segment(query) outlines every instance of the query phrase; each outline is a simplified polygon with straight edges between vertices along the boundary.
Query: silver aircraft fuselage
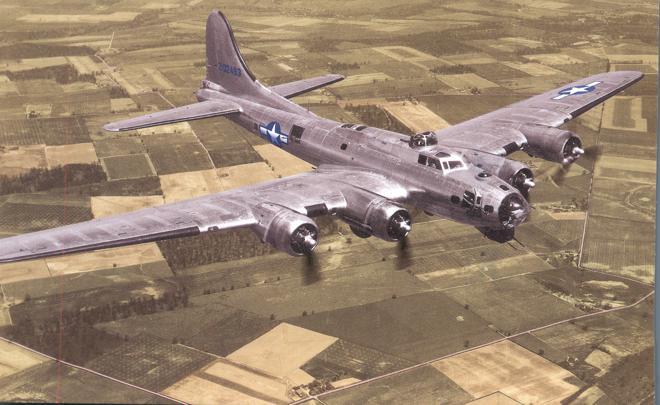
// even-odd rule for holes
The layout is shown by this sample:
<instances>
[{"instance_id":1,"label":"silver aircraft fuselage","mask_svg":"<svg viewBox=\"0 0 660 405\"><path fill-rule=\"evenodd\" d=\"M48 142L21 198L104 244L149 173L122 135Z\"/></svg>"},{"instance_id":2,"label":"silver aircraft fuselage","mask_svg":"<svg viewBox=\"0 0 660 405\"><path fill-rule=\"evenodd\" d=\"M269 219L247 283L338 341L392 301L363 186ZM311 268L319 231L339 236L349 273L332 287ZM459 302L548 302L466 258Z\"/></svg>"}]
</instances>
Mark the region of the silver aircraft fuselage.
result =
<instances>
[{"instance_id":1,"label":"silver aircraft fuselage","mask_svg":"<svg viewBox=\"0 0 660 405\"><path fill-rule=\"evenodd\" d=\"M470 163L459 153L445 149L446 155L461 159L462 168L451 171L419 163L420 155L429 149L436 155L439 147L412 148L409 144L409 136L391 131L360 125L347 128L347 124L320 117L304 108L285 99L271 101L271 106L236 98L243 108L240 114L228 118L250 131L297 157L315 166L324 164L359 167L383 174L405 186L410 191L400 201L430 213L481 228L496 229L512 229L524 221L529 212L529 205L519 191L503 180ZM203 87L195 93L199 101L217 99L230 100L234 97L224 92ZM463 202L467 194L472 197L469 205Z\"/></svg>"}]
</instances>

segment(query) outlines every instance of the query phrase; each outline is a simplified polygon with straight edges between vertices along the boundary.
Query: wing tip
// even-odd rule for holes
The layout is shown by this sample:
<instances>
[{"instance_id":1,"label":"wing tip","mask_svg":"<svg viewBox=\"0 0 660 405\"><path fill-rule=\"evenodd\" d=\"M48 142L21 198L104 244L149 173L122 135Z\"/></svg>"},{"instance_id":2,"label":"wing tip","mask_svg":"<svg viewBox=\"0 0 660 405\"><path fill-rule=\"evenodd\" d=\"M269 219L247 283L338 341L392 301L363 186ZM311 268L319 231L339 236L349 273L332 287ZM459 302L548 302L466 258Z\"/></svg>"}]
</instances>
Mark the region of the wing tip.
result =
<instances>
[{"instance_id":1,"label":"wing tip","mask_svg":"<svg viewBox=\"0 0 660 405\"><path fill-rule=\"evenodd\" d=\"M122 128L115 123L108 123L102 126L102 128L106 131L111 132L118 132L122 130Z\"/></svg>"}]
</instances>

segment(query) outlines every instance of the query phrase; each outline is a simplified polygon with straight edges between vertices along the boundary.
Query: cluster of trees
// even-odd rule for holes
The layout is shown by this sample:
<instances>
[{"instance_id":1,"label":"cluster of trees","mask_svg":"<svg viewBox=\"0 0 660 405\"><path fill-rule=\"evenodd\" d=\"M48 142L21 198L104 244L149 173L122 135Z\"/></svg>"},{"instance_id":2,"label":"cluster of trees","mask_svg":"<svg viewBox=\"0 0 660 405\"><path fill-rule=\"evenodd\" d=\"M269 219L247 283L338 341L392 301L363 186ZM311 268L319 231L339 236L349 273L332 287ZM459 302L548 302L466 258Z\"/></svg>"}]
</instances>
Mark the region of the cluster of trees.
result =
<instances>
[{"instance_id":1,"label":"cluster of trees","mask_svg":"<svg viewBox=\"0 0 660 405\"><path fill-rule=\"evenodd\" d=\"M19 43L0 47L0 59L18 59L37 58L63 56L78 56L93 55L95 51L91 48L86 46L73 46L49 44Z\"/></svg>"},{"instance_id":2,"label":"cluster of trees","mask_svg":"<svg viewBox=\"0 0 660 405\"><path fill-rule=\"evenodd\" d=\"M430 31L406 36L402 39L403 44L435 56L458 54L477 51L476 49L451 37L443 32L441 33Z\"/></svg>"},{"instance_id":3,"label":"cluster of trees","mask_svg":"<svg viewBox=\"0 0 660 405\"><path fill-rule=\"evenodd\" d=\"M58 83L63 84L68 84L82 81L94 83L97 81L93 74L79 74L78 72L72 65L67 64L65 65L53 66L42 68L38 68L15 72L7 71L2 73L9 77L11 81L20 80L49 79L54 80Z\"/></svg>"},{"instance_id":4,"label":"cluster of trees","mask_svg":"<svg viewBox=\"0 0 660 405\"><path fill-rule=\"evenodd\" d=\"M458 64L460 65L451 65L437 66L429 70L433 73L438 74L453 74L470 73L475 72L473 68L467 65Z\"/></svg>"},{"instance_id":5,"label":"cluster of trees","mask_svg":"<svg viewBox=\"0 0 660 405\"><path fill-rule=\"evenodd\" d=\"M0 175L0 195L18 193L30 193L68 186L76 186L104 181L106 180L106 176L101 166L97 164L68 164L70 165L58 166L52 169L42 168L33 168L27 173L16 176L10 176Z\"/></svg>"},{"instance_id":6,"label":"cluster of trees","mask_svg":"<svg viewBox=\"0 0 660 405\"><path fill-rule=\"evenodd\" d=\"M349 70L358 69L361 67L358 63L347 63L335 62L331 62L328 66L330 72L335 72L333 73L341 72Z\"/></svg>"},{"instance_id":7,"label":"cluster of trees","mask_svg":"<svg viewBox=\"0 0 660 405\"><path fill-rule=\"evenodd\" d=\"M249 229L240 229L235 231L225 232L214 232L204 233L196 236L159 241L158 244L170 267L174 270L197 266L222 261L227 261L263 255L271 252L272 248L267 244L262 243Z\"/></svg>"},{"instance_id":8,"label":"cluster of trees","mask_svg":"<svg viewBox=\"0 0 660 405\"><path fill-rule=\"evenodd\" d=\"M304 49L310 52L314 52L325 53L337 50L336 46L339 44L339 40L328 37L315 36L308 39L301 44Z\"/></svg>"},{"instance_id":9,"label":"cluster of trees","mask_svg":"<svg viewBox=\"0 0 660 405\"><path fill-rule=\"evenodd\" d=\"M26 306L23 313L15 317L15 323L9 328L8 333L11 339L37 350L62 359L76 363L83 363L118 345L123 341L128 340L127 336L114 335L94 328L94 324L125 318L136 315L145 315L167 310L173 310L179 307L187 307L189 303L188 295L185 289L178 289L174 291L167 291L157 298L152 296L148 298L137 297L123 302L113 302L98 306L81 308L70 310L65 310L52 317L36 322L29 316L32 303L28 298L21 306Z\"/></svg>"}]
</instances>

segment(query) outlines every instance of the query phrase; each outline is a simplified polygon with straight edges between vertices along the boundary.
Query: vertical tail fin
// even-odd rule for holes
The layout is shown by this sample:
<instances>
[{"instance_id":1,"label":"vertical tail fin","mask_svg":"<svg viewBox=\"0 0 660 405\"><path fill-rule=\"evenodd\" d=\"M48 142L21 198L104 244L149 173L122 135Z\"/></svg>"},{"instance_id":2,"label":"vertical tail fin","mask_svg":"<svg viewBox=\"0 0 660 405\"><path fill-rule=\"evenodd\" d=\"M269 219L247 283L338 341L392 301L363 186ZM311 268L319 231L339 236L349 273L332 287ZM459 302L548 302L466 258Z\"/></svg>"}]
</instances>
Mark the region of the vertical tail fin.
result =
<instances>
[{"instance_id":1,"label":"vertical tail fin","mask_svg":"<svg viewBox=\"0 0 660 405\"><path fill-rule=\"evenodd\" d=\"M208 17L206 28L206 55L207 59L206 64L207 74L206 79L221 86L231 93L240 94L252 92L258 85L255 81L255 77L249 69L242 56L239 50L230 25L225 16L219 10L213 10Z\"/></svg>"}]
</instances>

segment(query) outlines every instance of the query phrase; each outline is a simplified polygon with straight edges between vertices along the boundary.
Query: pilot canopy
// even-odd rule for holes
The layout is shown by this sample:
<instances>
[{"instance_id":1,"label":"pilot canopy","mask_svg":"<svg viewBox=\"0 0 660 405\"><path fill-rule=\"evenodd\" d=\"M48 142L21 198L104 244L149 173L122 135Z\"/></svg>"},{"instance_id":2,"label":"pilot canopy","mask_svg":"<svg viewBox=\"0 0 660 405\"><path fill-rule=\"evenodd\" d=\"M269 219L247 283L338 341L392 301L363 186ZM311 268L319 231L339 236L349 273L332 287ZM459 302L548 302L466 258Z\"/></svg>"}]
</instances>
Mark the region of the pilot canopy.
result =
<instances>
[{"instance_id":1,"label":"pilot canopy","mask_svg":"<svg viewBox=\"0 0 660 405\"><path fill-rule=\"evenodd\" d=\"M455 171L464 170L468 168L466 164L460 155L454 153L438 152L434 154L423 152L419 154L418 161L419 164L434 168L438 170L442 170L443 174L447 174Z\"/></svg>"}]
</instances>

